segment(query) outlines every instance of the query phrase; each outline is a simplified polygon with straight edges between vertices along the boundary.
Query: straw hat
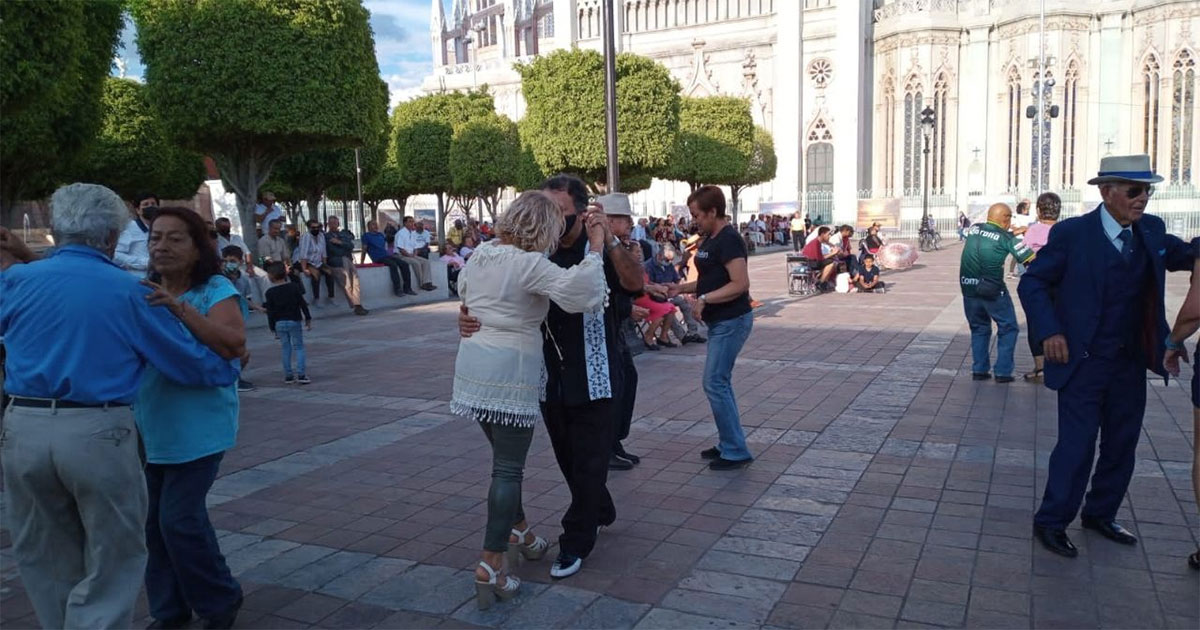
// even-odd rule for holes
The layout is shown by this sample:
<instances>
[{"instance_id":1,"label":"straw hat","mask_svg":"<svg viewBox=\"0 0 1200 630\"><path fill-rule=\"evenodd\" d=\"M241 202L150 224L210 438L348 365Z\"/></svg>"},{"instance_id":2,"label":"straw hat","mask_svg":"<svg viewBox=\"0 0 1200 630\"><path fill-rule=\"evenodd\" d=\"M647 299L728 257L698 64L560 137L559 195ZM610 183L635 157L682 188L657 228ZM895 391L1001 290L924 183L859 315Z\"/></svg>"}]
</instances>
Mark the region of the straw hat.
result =
<instances>
[{"instance_id":1,"label":"straw hat","mask_svg":"<svg viewBox=\"0 0 1200 630\"><path fill-rule=\"evenodd\" d=\"M1138 155L1116 156L1108 156L1101 159L1098 175L1086 182L1090 185L1118 182L1130 182L1151 184L1162 182L1164 178L1152 172L1149 155L1144 154Z\"/></svg>"}]
</instances>

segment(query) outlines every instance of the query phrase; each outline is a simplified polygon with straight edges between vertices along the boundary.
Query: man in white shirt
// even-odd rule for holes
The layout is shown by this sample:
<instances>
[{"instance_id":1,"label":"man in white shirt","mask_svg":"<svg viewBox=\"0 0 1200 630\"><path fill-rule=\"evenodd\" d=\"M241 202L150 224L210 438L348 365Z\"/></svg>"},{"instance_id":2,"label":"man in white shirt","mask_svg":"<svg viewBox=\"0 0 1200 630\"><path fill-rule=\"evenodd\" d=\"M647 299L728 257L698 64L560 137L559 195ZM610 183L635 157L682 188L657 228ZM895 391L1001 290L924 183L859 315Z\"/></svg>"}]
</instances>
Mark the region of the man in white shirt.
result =
<instances>
[{"instance_id":1,"label":"man in white shirt","mask_svg":"<svg viewBox=\"0 0 1200 630\"><path fill-rule=\"evenodd\" d=\"M431 291L437 288L431 281L431 272L429 260L417 255L420 244L415 229L415 220L409 216L405 216L403 227L398 231L395 237L395 249L396 255L409 265L420 289L427 291Z\"/></svg>"},{"instance_id":2,"label":"man in white shirt","mask_svg":"<svg viewBox=\"0 0 1200 630\"><path fill-rule=\"evenodd\" d=\"M159 205L159 201L156 196L148 194L142 194L134 201L134 217L125 228L119 238L113 257L113 261L122 268L139 275L143 275L148 268L149 258L147 246L149 226L149 222L153 217L153 212Z\"/></svg>"},{"instance_id":3,"label":"man in white shirt","mask_svg":"<svg viewBox=\"0 0 1200 630\"><path fill-rule=\"evenodd\" d=\"M270 221L274 219L284 220L284 213L276 203L275 195L271 192L266 192L262 194L263 203L257 204L255 210L255 216L256 220L259 224L259 235L268 232Z\"/></svg>"},{"instance_id":4,"label":"man in white shirt","mask_svg":"<svg viewBox=\"0 0 1200 630\"><path fill-rule=\"evenodd\" d=\"M638 220L637 225L633 228L631 238L636 241L645 241L648 239L647 228L648 221L645 217Z\"/></svg>"},{"instance_id":5,"label":"man in white shirt","mask_svg":"<svg viewBox=\"0 0 1200 630\"><path fill-rule=\"evenodd\" d=\"M414 236L416 243L416 248L415 253L420 257L428 259L430 256L431 250L430 246L431 242L431 232L425 229L424 221L415 223L415 231Z\"/></svg>"}]
</instances>

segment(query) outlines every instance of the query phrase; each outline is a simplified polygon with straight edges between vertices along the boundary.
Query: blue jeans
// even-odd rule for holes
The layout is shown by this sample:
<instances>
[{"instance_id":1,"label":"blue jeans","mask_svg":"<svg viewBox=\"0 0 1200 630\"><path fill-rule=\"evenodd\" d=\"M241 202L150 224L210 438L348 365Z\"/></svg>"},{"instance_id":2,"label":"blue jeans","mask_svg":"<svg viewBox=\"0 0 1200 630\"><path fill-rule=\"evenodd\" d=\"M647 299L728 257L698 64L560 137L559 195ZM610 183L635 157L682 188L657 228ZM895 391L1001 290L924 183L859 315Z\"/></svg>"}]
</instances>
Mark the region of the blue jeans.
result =
<instances>
[{"instance_id":1,"label":"blue jeans","mask_svg":"<svg viewBox=\"0 0 1200 630\"><path fill-rule=\"evenodd\" d=\"M963 296L964 311L971 330L972 366L972 373L985 374L991 371L989 351L993 320L997 328L997 355L995 365L995 375L999 377L1008 377L1013 375L1014 365L1014 353L1019 331L1013 304L1009 292L1005 291L993 300Z\"/></svg>"},{"instance_id":2,"label":"blue jeans","mask_svg":"<svg viewBox=\"0 0 1200 630\"><path fill-rule=\"evenodd\" d=\"M146 543L148 555L145 577L149 611L155 619L172 619L188 615L192 610L203 619L228 611L242 595L241 587L232 576L219 547L206 507L206 495L216 477L223 453L217 453L193 461L179 464L146 464L145 472L149 503L146 527Z\"/></svg>"},{"instance_id":3,"label":"blue jeans","mask_svg":"<svg viewBox=\"0 0 1200 630\"><path fill-rule=\"evenodd\" d=\"M753 323L753 313L747 313L739 317L709 324L707 355L703 379L703 387L708 399L719 434L718 449L723 459L739 461L753 458L747 446L731 381L733 367L739 353L751 332Z\"/></svg>"},{"instance_id":4,"label":"blue jeans","mask_svg":"<svg viewBox=\"0 0 1200 630\"><path fill-rule=\"evenodd\" d=\"M284 320L276 322L276 331L280 340L282 352L282 364L285 377L289 377L294 374L301 375L306 375L306 356L304 344L302 324L298 321ZM296 354L297 372L292 372L292 358L293 348Z\"/></svg>"}]
</instances>

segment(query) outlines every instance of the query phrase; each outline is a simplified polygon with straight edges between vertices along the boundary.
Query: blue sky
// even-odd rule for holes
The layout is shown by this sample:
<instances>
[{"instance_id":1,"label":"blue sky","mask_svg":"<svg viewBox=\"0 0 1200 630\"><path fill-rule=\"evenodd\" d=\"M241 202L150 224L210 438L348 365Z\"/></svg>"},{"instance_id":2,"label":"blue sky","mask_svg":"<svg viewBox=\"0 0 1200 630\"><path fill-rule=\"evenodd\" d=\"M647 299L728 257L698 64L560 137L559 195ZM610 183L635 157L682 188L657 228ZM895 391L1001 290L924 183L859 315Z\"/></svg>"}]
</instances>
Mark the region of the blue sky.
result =
<instances>
[{"instance_id":1,"label":"blue sky","mask_svg":"<svg viewBox=\"0 0 1200 630\"><path fill-rule=\"evenodd\" d=\"M363 3L371 13L371 25L375 35L376 54L382 78L389 84L392 105L417 94L422 79L431 71L431 46L429 32L431 0L367 0ZM140 79L144 70L134 42L135 35L132 22L128 20L121 36L121 45L118 56L127 76ZM449 0L443 0L449 13ZM114 70L114 74L120 74L120 68Z\"/></svg>"}]
</instances>

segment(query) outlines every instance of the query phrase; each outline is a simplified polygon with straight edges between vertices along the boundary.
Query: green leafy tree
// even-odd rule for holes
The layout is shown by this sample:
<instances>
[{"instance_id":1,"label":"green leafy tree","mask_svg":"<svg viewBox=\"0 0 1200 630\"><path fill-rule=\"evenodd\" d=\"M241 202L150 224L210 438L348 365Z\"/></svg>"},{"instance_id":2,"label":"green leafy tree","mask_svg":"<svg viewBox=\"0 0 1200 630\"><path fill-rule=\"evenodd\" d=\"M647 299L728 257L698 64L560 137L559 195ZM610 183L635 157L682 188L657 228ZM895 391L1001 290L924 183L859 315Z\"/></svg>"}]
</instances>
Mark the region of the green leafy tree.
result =
<instances>
[{"instance_id":1,"label":"green leafy tree","mask_svg":"<svg viewBox=\"0 0 1200 630\"><path fill-rule=\"evenodd\" d=\"M457 129L452 139L450 155L450 166L453 189L458 193L480 199L494 222L498 201L502 190L517 183L519 160L514 158L521 154L521 145L516 123L505 117L494 113L484 117L469 121Z\"/></svg>"},{"instance_id":2,"label":"green leafy tree","mask_svg":"<svg viewBox=\"0 0 1200 630\"><path fill-rule=\"evenodd\" d=\"M777 169L777 158L771 133L761 126L754 126L753 146L746 169L741 176L729 182L735 225L737 221L737 215L740 208L740 194L747 188L771 181L775 178Z\"/></svg>"},{"instance_id":3,"label":"green leafy tree","mask_svg":"<svg viewBox=\"0 0 1200 630\"><path fill-rule=\"evenodd\" d=\"M38 2L0 2L0 111L0 224L13 225L12 209L17 200L44 196L60 183L76 157L95 136L101 120L100 96L115 53L122 21L120 0L42 0Z\"/></svg>"},{"instance_id":4,"label":"green leafy tree","mask_svg":"<svg viewBox=\"0 0 1200 630\"><path fill-rule=\"evenodd\" d=\"M259 188L262 194L269 192L275 195L276 201L283 209L286 216L286 223L299 225L304 222L305 218L303 213L302 202L304 202L304 192L294 188L278 179L274 174Z\"/></svg>"},{"instance_id":5,"label":"green leafy tree","mask_svg":"<svg viewBox=\"0 0 1200 630\"><path fill-rule=\"evenodd\" d=\"M394 203L401 214L403 214L408 197L413 193L405 187L405 182L401 172L394 162L388 160L382 167L375 177L364 183L363 192L364 202L370 210L370 216L378 221L378 209L383 202L390 201Z\"/></svg>"},{"instance_id":6,"label":"green leafy tree","mask_svg":"<svg viewBox=\"0 0 1200 630\"><path fill-rule=\"evenodd\" d=\"M105 82L102 100L103 117L97 137L79 158L73 179L105 185L128 200L141 192L153 192L163 199L188 199L195 195L206 175L201 155L180 148L172 143L148 103L145 86L133 80L110 77Z\"/></svg>"},{"instance_id":7,"label":"green leafy tree","mask_svg":"<svg viewBox=\"0 0 1200 630\"><path fill-rule=\"evenodd\" d=\"M557 51L516 67L522 78L522 89L528 108L521 125L522 134L543 172L575 172L591 183L604 181L607 161L606 148L603 56L594 51L576 49ZM680 86L663 66L650 59L629 53L622 53L616 58L618 158L622 177L654 173L668 165L680 123Z\"/></svg>"},{"instance_id":8,"label":"green leafy tree","mask_svg":"<svg viewBox=\"0 0 1200 630\"><path fill-rule=\"evenodd\" d=\"M396 107L392 115L392 139L388 149L388 158L399 169L403 182L403 189L415 194L434 194L437 199L437 234L440 239L444 233L447 194L461 199L462 195L455 189L450 157L455 130L476 119L484 119L494 116L494 101L485 88L475 91L431 94L402 103Z\"/></svg>"},{"instance_id":9,"label":"green leafy tree","mask_svg":"<svg viewBox=\"0 0 1200 630\"><path fill-rule=\"evenodd\" d=\"M680 129L669 165L661 175L666 178L688 183L693 191L703 184L725 185L743 177L748 167L753 146L754 124L748 100L730 97L712 97L698 98L684 97L680 109Z\"/></svg>"},{"instance_id":10,"label":"green leafy tree","mask_svg":"<svg viewBox=\"0 0 1200 630\"><path fill-rule=\"evenodd\" d=\"M543 182L546 176L537 161L532 149L525 140L523 134L519 134L520 138L520 149L515 166L513 183L513 187L520 191L535 189Z\"/></svg>"},{"instance_id":11,"label":"green leafy tree","mask_svg":"<svg viewBox=\"0 0 1200 630\"><path fill-rule=\"evenodd\" d=\"M237 198L244 238L252 249L255 241L254 209L260 187L278 160L287 155L317 149L363 146L386 125L387 85L380 79L367 12L358 0L129 0L138 31L137 44L144 60L151 99L174 138L183 146L212 156Z\"/></svg>"},{"instance_id":12,"label":"green leafy tree","mask_svg":"<svg viewBox=\"0 0 1200 630\"><path fill-rule=\"evenodd\" d=\"M309 209L309 214L314 217L322 198L333 187L351 187L354 193L352 197L357 200L357 178L354 148L342 148L310 151L285 157L278 162L272 172L272 178L298 191ZM385 127L365 146L360 148L358 166L362 168L364 183L374 177L382 167L386 157L388 135Z\"/></svg>"}]
</instances>

